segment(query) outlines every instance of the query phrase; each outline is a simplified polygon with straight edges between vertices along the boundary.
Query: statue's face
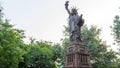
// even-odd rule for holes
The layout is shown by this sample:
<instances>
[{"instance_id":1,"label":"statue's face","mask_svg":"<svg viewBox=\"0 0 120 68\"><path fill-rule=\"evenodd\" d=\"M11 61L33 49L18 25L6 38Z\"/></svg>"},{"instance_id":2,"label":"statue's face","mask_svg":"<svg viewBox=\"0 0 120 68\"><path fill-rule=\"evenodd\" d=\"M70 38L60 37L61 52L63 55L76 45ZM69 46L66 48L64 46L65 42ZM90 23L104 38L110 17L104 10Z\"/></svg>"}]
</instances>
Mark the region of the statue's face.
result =
<instances>
[{"instance_id":1,"label":"statue's face","mask_svg":"<svg viewBox=\"0 0 120 68\"><path fill-rule=\"evenodd\" d=\"M71 9L71 13L73 14L77 14L77 10L75 9Z\"/></svg>"}]
</instances>

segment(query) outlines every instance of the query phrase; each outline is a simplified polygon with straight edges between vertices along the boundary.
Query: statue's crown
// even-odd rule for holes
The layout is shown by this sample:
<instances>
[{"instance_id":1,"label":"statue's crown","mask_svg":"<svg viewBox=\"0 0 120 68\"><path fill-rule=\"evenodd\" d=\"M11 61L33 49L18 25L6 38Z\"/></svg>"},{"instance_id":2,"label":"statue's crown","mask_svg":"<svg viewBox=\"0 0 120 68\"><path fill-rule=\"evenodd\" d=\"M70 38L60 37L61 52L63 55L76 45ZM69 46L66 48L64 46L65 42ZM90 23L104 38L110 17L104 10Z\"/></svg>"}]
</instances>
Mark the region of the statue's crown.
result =
<instances>
[{"instance_id":1,"label":"statue's crown","mask_svg":"<svg viewBox=\"0 0 120 68\"><path fill-rule=\"evenodd\" d=\"M77 12L78 9L77 8L73 6L71 10L73 12Z\"/></svg>"}]
</instances>

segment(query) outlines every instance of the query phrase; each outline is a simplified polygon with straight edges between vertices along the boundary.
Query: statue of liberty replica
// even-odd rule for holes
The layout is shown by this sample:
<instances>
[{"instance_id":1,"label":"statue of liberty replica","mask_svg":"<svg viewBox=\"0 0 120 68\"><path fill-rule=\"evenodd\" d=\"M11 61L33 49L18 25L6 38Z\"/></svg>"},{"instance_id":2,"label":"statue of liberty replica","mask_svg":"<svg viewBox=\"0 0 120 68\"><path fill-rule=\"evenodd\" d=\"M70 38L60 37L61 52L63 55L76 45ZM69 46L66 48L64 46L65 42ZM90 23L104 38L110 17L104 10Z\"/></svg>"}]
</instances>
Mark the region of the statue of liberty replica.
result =
<instances>
[{"instance_id":1,"label":"statue of liberty replica","mask_svg":"<svg viewBox=\"0 0 120 68\"><path fill-rule=\"evenodd\" d=\"M78 43L82 42L81 37L82 39L81 32L81 27L82 27L84 23L84 19L82 19L82 13L79 17L77 10L79 10L75 8L77 7L73 7L71 10L71 12L68 8L69 3L68 5L69 1L66 1L65 5L65 9L66 9L69 15L69 19L70 33L70 39L71 43Z\"/></svg>"},{"instance_id":2,"label":"statue of liberty replica","mask_svg":"<svg viewBox=\"0 0 120 68\"><path fill-rule=\"evenodd\" d=\"M82 13L79 17L77 10L79 10L75 7L74 7L70 10L68 9L69 3L69 1L66 1L65 4L65 8L67 11L69 15L68 19L69 17L69 26L70 26L69 30L70 44L69 45L71 46L68 46L66 54L66 60L64 68L92 68L90 63L89 54L87 51L87 47L86 49L85 45L82 44L82 41L81 28L82 27L84 23L84 19L81 17L83 16Z\"/></svg>"}]
</instances>

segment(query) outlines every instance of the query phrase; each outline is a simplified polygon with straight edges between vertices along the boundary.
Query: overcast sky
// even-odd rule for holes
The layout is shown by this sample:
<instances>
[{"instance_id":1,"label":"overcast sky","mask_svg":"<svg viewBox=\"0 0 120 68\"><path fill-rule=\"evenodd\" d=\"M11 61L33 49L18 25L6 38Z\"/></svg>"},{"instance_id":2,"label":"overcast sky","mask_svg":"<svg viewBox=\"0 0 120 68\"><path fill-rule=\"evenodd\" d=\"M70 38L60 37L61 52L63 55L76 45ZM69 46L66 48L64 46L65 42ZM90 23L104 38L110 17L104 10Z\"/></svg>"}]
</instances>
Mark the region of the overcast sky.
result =
<instances>
[{"instance_id":1,"label":"overcast sky","mask_svg":"<svg viewBox=\"0 0 120 68\"><path fill-rule=\"evenodd\" d=\"M25 30L25 35L26 35L28 39L28 37L32 37L38 40L43 40L55 42L57 43L57 42L59 43L61 38L63 37L62 31L64 30L63 25L66 25L67 23L68 14L67 13L64 7L64 4L66 0L2 0L2 4L4 8L4 10L5 18L9 19L11 24L14 24L15 26L15 28L17 28ZM80 15L82 13L85 20L85 24L89 25L88 26L92 25L96 25L100 28L102 28L102 32L101 37L105 42L106 40L108 44L109 44L113 43L111 42L112 36L110 36L110 30L109 26L112 25L114 17L116 14L120 14L119 5L120 7L120 0L69 0L70 2L69 8L73 7L71 6L77 6L75 7L79 8L78 13ZM26 40L28 40L27 38Z\"/></svg>"}]
</instances>

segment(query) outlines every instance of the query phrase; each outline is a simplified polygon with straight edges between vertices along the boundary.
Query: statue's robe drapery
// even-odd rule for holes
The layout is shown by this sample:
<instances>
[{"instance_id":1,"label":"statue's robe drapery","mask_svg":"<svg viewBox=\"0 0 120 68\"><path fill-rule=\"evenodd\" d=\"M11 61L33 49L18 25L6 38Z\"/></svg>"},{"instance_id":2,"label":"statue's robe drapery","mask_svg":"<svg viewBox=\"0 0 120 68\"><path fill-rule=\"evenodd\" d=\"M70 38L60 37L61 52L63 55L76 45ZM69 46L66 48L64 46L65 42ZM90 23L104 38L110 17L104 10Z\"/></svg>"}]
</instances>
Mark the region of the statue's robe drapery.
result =
<instances>
[{"instance_id":1,"label":"statue's robe drapery","mask_svg":"<svg viewBox=\"0 0 120 68\"><path fill-rule=\"evenodd\" d=\"M78 25L80 17L78 14L73 14L75 15L70 15L69 19L70 31L70 38L71 42L77 42L77 37L80 37L80 27Z\"/></svg>"},{"instance_id":2,"label":"statue's robe drapery","mask_svg":"<svg viewBox=\"0 0 120 68\"><path fill-rule=\"evenodd\" d=\"M76 29L78 28L77 24L79 21L79 15L70 15L69 20L70 29L70 33L73 33L75 30Z\"/></svg>"}]
</instances>

